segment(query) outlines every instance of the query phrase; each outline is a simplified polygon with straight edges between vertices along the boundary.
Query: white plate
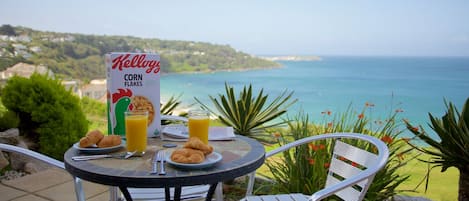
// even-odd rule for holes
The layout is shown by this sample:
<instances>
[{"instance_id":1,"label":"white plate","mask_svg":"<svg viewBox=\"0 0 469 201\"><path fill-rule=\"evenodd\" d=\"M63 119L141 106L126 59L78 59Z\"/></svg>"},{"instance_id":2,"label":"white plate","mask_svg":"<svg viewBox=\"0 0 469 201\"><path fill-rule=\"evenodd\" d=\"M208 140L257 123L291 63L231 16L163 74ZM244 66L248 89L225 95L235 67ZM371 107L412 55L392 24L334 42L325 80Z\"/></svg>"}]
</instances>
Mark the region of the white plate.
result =
<instances>
[{"instance_id":1,"label":"white plate","mask_svg":"<svg viewBox=\"0 0 469 201\"><path fill-rule=\"evenodd\" d=\"M216 152L212 152L211 154L207 155L205 159L202 163L194 164L188 164L175 162L171 160L171 154L169 154L166 158L167 163L168 163L176 167L186 169L201 169L213 166L214 165L218 162L222 160L222 155Z\"/></svg>"},{"instance_id":2,"label":"white plate","mask_svg":"<svg viewBox=\"0 0 469 201\"><path fill-rule=\"evenodd\" d=\"M83 148L79 146L79 142L78 142L74 144L73 143L73 148L77 149L78 150L83 153L92 154L101 154L113 152L118 150L124 147L124 143L123 142L119 145L110 147L102 148L96 147L94 144L94 147L91 147Z\"/></svg>"}]
</instances>

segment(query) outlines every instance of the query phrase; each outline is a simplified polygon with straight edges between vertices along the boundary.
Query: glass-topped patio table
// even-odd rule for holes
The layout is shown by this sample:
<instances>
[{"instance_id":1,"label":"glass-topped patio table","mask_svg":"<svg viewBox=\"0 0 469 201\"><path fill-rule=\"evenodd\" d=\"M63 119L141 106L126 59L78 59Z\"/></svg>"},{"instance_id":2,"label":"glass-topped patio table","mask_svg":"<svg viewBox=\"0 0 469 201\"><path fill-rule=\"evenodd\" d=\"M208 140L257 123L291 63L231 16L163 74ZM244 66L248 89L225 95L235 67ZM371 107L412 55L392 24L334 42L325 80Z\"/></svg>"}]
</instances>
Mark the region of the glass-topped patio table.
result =
<instances>
[{"instance_id":1,"label":"glass-topped patio table","mask_svg":"<svg viewBox=\"0 0 469 201\"><path fill-rule=\"evenodd\" d=\"M127 189L128 187L143 188L165 188L166 200L170 200L169 191L171 187L175 187L174 198L175 201L180 200L182 186L190 186L206 184L211 184L205 200L211 200L218 182L230 180L245 175L254 171L264 163L265 157L265 150L262 144L255 140L244 136L237 135L234 140L224 141L210 141L209 143L214 147L214 151L222 155L222 160L214 165L203 169L184 169L165 163L166 171L166 175L151 174L152 166L152 158L155 152L164 149L169 153L174 149L181 148L184 142L169 142L178 145L176 148L163 148L162 144L169 143L158 138L149 138L147 150L144 156L125 159L108 158L95 160L81 161L76 161L72 160L73 156L85 155L72 147L64 155L64 161L66 170L75 177L101 184L119 187L127 201L132 199ZM124 152L126 148L122 148L119 152Z\"/></svg>"}]
</instances>

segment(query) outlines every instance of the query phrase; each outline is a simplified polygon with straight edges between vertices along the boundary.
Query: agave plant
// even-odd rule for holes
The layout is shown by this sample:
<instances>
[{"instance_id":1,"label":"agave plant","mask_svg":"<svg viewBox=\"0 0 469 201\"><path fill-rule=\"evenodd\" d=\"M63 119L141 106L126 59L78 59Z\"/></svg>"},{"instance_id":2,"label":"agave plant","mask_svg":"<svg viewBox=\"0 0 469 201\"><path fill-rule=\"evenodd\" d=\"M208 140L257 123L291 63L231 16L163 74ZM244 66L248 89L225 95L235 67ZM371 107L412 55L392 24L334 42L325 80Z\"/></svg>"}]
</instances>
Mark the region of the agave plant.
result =
<instances>
[{"instance_id":1,"label":"agave plant","mask_svg":"<svg viewBox=\"0 0 469 201\"><path fill-rule=\"evenodd\" d=\"M171 96L169 100L165 103L164 104L160 104L160 113L164 115L172 115L175 109L180 105L181 101L179 101L180 96L177 97Z\"/></svg>"},{"instance_id":2,"label":"agave plant","mask_svg":"<svg viewBox=\"0 0 469 201\"><path fill-rule=\"evenodd\" d=\"M442 167L441 171L444 172L450 167L455 167L460 171L458 198L459 201L465 201L469 200L469 97L464 104L461 114L455 107L454 104L445 102L447 110L446 114L440 119L435 117L430 113L429 116L431 123L429 125L435 132L440 139L439 141L429 136L423 129L423 127L414 127L406 120L407 127L414 135L432 147L428 148L417 148L422 152L431 156L430 160L423 160L423 161L433 165L433 167Z\"/></svg>"},{"instance_id":3,"label":"agave plant","mask_svg":"<svg viewBox=\"0 0 469 201\"><path fill-rule=\"evenodd\" d=\"M162 104L160 104L160 114L163 115L173 115L174 110L181 104L181 101L179 99L181 95L177 97L171 96L170 98L166 103ZM166 120L162 120L162 125L166 125L171 123L170 121Z\"/></svg>"},{"instance_id":4,"label":"agave plant","mask_svg":"<svg viewBox=\"0 0 469 201\"><path fill-rule=\"evenodd\" d=\"M271 102L267 104L268 95L264 94L263 89L255 96L253 95L251 83L247 88L245 85L238 98L236 96L234 88L225 83L225 95L219 94L219 99L212 96L209 96L217 111L211 109L196 98L195 99L201 106L212 114L216 115L222 123L228 126L232 126L237 134L253 137L259 139L263 136L268 136L265 133L265 129L276 127L282 125L284 121L275 122L267 124L278 117L287 112L287 108L296 102L298 100L289 101L293 94L293 92L287 93L286 90L278 96Z\"/></svg>"}]
</instances>

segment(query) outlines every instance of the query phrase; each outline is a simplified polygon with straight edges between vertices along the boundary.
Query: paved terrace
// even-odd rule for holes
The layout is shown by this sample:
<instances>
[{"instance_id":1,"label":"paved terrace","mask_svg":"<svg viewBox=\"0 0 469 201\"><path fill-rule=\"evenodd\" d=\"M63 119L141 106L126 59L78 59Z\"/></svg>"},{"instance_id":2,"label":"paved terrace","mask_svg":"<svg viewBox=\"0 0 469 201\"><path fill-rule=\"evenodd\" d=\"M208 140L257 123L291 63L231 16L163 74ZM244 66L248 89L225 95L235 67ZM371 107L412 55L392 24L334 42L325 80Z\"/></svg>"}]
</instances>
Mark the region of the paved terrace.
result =
<instances>
[{"instance_id":1,"label":"paved terrace","mask_svg":"<svg viewBox=\"0 0 469 201\"><path fill-rule=\"evenodd\" d=\"M72 176L64 170L56 168L49 168L49 169L12 180L5 180L0 183L0 201L72 201L76 200ZM87 201L109 201L109 195L107 186L97 184L85 181L82 181Z\"/></svg>"}]
</instances>

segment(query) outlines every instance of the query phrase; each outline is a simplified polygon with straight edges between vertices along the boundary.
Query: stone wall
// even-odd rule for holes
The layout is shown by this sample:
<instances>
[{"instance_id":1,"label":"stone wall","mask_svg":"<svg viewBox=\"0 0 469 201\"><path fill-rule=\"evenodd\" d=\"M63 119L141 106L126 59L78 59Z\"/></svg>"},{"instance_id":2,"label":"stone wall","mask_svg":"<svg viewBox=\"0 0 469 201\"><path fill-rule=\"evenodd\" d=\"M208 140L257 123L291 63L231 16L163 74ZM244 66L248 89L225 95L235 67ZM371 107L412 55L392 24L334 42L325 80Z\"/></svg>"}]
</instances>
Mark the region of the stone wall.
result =
<instances>
[{"instance_id":1,"label":"stone wall","mask_svg":"<svg viewBox=\"0 0 469 201\"><path fill-rule=\"evenodd\" d=\"M16 153L2 152L0 149L0 171L10 166L12 170L23 171L27 173L33 173L44 170L51 167L45 163L30 157L20 154ZM28 143L21 137L18 128L13 128L2 132L0 132L0 143L8 144L28 149Z\"/></svg>"}]
</instances>

